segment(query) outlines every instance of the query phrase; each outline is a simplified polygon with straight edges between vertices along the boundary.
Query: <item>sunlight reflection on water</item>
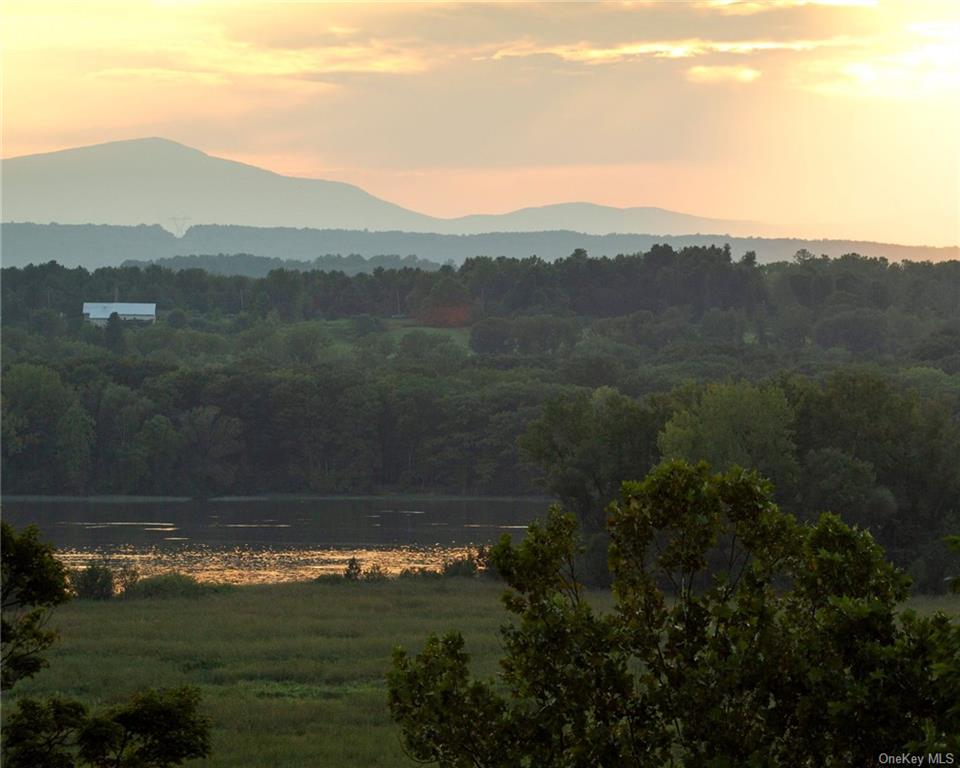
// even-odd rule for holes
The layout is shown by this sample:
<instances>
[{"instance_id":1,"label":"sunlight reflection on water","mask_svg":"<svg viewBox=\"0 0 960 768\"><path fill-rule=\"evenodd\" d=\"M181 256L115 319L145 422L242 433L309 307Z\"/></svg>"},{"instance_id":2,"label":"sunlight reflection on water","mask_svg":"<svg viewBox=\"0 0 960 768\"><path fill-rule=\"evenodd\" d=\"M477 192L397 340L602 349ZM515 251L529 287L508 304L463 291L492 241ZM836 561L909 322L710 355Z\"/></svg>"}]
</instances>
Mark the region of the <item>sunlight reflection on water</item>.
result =
<instances>
[{"instance_id":1,"label":"sunlight reflection on water","mask_svg":"<svg viewBox=\"0 0 960 768\"><path fill-rule=\"evenodd\" d=\"M4 518L16 526L36 524L71 569L102 561L114 567L134 566L144 577L175 571L192 575L201 581L240 584L296 581L344 571L348 560L355 556L365 569L377 566L389 575L408 569L440 569L445 562L464 556L476 546L493 544L505 533L515 540L522 539L528 524L544 512L548 500L532 498L416 498L390 497L179 500L93 499L10 497L1 499Z\"/></svg>"},{"instance_id":2,"label":"sunlight reflection on water","mask_svg":"<svg viewBox=\"0 0 960 768\"><path fill-rule=\"evenodd\" d=\"M426 547L307 549L271 549L243 547L222 550L206 547L189 546L178 549L123 547L104 551L60 549L56 555L69 569L81 568L91 564L106 564L113 568L134 567L143 578L171 572L186 573L206 583L247 584L273 583L309 580L321 575L342 573L351 557L357 558L365 570L376 565L388 574L396 575L406 568L439 570L445 562L473 553L476 548L442 546Z\"/></svg>"}]
</instances>

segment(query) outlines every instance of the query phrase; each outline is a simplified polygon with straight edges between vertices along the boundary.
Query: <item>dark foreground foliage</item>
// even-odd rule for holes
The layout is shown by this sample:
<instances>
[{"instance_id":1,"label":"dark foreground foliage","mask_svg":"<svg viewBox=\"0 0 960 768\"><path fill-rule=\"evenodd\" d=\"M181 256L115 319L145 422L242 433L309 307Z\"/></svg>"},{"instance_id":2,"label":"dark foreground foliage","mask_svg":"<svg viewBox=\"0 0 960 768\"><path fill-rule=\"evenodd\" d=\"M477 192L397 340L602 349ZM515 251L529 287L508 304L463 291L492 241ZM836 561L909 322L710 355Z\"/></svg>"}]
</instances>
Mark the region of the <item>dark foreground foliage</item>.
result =
<instances>
[{"instance_id":1,"label":"dark foreground foliage","mask_svg":"<svg viewBox=\"0 0 960 768\"><path fill-rule=\"evenodd\" d=\"M200 695L195 689L185 687L168 691L147 690L134 696L129 702L93 714L80 702L59 698L42 701L23 698L4 721L2 747L3 765L10 768L171 768L188 759L208 756L210 748L210 721L199 712ZM2 624L3 634L2 677L4 690L48 665L41 655L56 639L56 633L42 629L50 608L70 599L70 587L64 567L56 560L53 547L39 540L37 528L29 527L19 533L5 521L2 525ZM114 573L106 566L94 565L81 572L76 580L80 590L93 600L113 597Z\"/></svg>"},{"instance_id":2,"label":"dark foreground foliage","mask_svg":"<svg viewBox=\"0 0 960 768\"><path fill-rule=\"evenodd\" d=\"M773 504L770 484L741 469L713 475L707 466L673 462L661 465L642 482L626 483L609 511L610 560L616 604L612 612L598 615L585 601L576 570L576 521L557 508L516 547L506 539L493 550L492 561L511 589L503 599L517 620L503 629L505 653L499 682L472 680L461 635L432 636L416 658L398 648L389 680L389 703L411 757L445 766L650 766L873 766L879 752L960 750L960 629L941 614L926 619L894 610L907 596L909 580L889 563L870 535L826 514L813 524L801 524Z\"/></svg>"},{"instance_id":3,"label":"dark foreground foliage","mask_svg":"<svg viewBox=\"0 0 960 768\"><path fill-rule=\"evenodd\" d=\"M9 717L4 728L4 765L8 768L70 768L84 766L95 768L169 768L189 759L208 756L210 750L209 721L199 713L200 694L194 689L187 687L162 692L150 691L135 696L130 702L98 714L90 714L84 705L78 702L53 698L44 702L26 699L20 701L18 709Z\"/></svg>"},{"instance_id":4,"label":"dark foreground foliage","mask_svg":"<svg viewBox=\"0 0 960 768\"><path fill-rule=\"evenodd\" d=\"M45 628L50 609L69 599L65 569L55 557L53 547L39 540L39 531L32 525L18 534L12 526L3 521L0 548L2 555L2 621L2 653L0 664L3 690L8 689L21 679L33 675L47 664L42 654L56 639L56 633Z\"/></svg>"}]
</instances>

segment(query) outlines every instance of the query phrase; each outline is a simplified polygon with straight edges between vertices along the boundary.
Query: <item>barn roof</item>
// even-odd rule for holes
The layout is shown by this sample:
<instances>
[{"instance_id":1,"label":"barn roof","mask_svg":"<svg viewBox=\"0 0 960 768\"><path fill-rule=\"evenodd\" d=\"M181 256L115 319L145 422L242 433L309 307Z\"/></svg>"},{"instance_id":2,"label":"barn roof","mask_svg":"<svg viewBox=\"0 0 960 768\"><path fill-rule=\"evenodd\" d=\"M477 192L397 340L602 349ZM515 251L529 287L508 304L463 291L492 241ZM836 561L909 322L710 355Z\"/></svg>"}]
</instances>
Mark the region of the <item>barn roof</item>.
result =
<instances>
[{"instance_id":1,"label":"barn roof","mask_svg":"<svg viewBox=\"0 0 960 768\"><path fill-rule=\"evenodd\" d=\"M156 303L94 303L84 302L82 311L84 315L89 315L90 318L107 319L114 313L121 315L145 315L154 316L156 313Z\"/></svg>"}]
</instances>

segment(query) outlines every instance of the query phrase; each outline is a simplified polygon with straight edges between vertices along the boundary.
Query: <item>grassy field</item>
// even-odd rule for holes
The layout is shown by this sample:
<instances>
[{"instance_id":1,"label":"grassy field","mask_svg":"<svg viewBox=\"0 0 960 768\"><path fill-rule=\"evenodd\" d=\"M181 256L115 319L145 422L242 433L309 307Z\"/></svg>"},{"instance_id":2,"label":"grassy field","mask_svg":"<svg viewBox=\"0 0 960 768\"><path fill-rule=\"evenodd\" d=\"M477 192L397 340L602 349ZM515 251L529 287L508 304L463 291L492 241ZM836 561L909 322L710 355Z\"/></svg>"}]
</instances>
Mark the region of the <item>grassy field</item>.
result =
<instances>
[{"instance_id":1,"label":"grassy field","mask_svg":"<svg viewBox=\"0 0 960 768\"><path fill-rule=\"evenodd\" d=\"M499 602L502 584L464 579L438 581L390 581L374 583L304 583L234 588L195 599L118 600L107 602L78 601L56 609L54 622L63 635L59 644L48 655L51 667L17 686L15 694L45 696L58 693L94 704L120 701L139 688L194 684L202 690L205 710L214 720L213 756L203 766L335 768L414 765L404 754L387 712L384 677L395 645L419 651L428 632L458 628L464 635L478 675L494 675L500 653L497 629L507 616ZM939 609L960 615L959 598L920 598L910 606L924 613ZM594 601L609 605L609 595L593 595Z\"/></svg>"},{"instance_id":2,"label":"grassy field","mask_svg":"<svg viewBox=\"0 0 960 768\"><path fill-rule=\"evenodd\" d=\"M17 696L63 694L92 704L117 702L139 688L192 684L201 688L205 710L214 720L213 756L203 766L310 766L394 766L415 764L405 757L387 711L385 677L396 644L418 651L429 632L460 628L482 674L494 674L500 650L497 629L506 616L499 603L503 585L461 578L432 582L399 581L353 584L304 583L236 588L195 599L77 601L57 609L54 620L62 639L48 655L51 667L16 687Z\"/></svg>"}]
</instances>

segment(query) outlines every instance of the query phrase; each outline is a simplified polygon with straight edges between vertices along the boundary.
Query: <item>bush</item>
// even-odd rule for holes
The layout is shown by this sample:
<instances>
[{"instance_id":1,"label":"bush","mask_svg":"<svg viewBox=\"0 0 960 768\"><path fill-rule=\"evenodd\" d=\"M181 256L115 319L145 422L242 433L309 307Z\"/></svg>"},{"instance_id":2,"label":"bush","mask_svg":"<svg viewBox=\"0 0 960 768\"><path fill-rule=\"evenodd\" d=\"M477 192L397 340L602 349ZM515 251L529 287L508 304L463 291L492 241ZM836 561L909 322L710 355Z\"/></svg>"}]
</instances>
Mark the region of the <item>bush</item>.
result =
<instances>
[{"instance_id":1,"label":"bush","mask_svg":"<svg viewBox=\"0 0 960 768\"><path fill-rule=\"evenodd\" d=\"M343 574L343 578L348 581L358 581L362 575L362 567L360 561L355 557L351 557L348 562Z\"/></svg>"},{"instance_id":2,"label":"bush","mask_svg":"<svg viewBox=\"0 0 960 768\"><path fill-rule=\"evenodd\" d=\"M137 568L128 564L117 569L115 569L113 573L115 590L122 593L137 583L140 578L140 574Z\"/></svg>"},{"instance_id":3,"label":"bush","mask_svg":"<svg viewBox=\"0 0 960 768\"><path fill-rule=\"evenodd\" d=\"M372 582L385 581L388 577L388 575L379 564L375 564L362 573L362 579L365 581Z\"/></svg>"},{"instance_id":4,"label":"bush","mask_svg":"<svg viewBox=\"0 0 960 768\"><path fill-rule=\"evenodd\" d=\"M200 583L194 577L179 573L169 573L138 580L127 587L123 593L123 597L133 599L176 598L197 598L212 591L212 587Z\"/></svg>"},{"instance_id":5,"label":"bush","mask_svg":"<svg viewBox=\"0 0 960 768\"><path fill-rule=\"evenodd\" d=\"M441 571L441 576L445 578L457 577L475 578L479 571L476 559L471 554L467 556L448 561L443 564Z\"/></svg>"},{"instance_id":6,"label":"bush","mask_svg":"<svg viewBox=\"0 0 960 768\"><path fill-rule=\"evenodd\" d=\"M442 574L439 571L422 567L416 568L406 568L401 571L398 578L403 579L438 579L442 578Z\"/></svg>"},{"instance_id":7,"label":"bush","mask_svg":"<svg viewBox=\"0 0 960 768\"><path fill-rule=\"evenodd\" d=\"M115 593L115 580L113 571L107 565L97 564L91 564L84 568L74 571L70 576L70 581L73 591L78 599L103 600L111 599Z\"/></svg>"},{"instance_id":8,"label":"bush","mask_svg":"<svg viewBox=\"0 0 960 768\"><path fill-rule=\"evenodd\" d=\"M474 552L463 557L445 562L440 570L439 575L446 578L455 577L461 577L472 578L481 577L498 578L497 570L490 561L490 550L486 547L480 545Z\"/></svg>"}]
</instances>

